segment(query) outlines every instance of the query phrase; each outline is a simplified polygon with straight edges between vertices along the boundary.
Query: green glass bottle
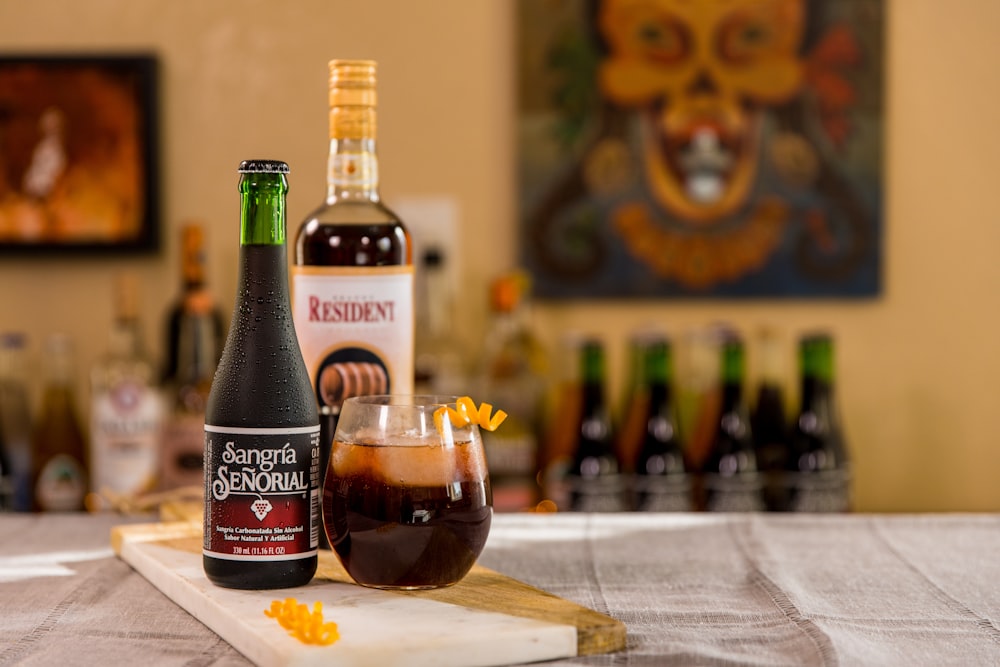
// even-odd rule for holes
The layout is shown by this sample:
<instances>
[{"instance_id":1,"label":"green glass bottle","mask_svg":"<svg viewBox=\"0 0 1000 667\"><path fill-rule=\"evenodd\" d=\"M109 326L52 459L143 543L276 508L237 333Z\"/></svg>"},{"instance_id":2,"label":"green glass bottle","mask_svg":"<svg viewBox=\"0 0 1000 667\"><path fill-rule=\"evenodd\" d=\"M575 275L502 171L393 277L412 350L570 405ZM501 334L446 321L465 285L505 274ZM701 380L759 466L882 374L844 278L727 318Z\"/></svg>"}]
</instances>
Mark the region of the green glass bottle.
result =
<instances>
[{"instance_id":1,"label":"green glass bottle","mask_svg":"<svg viewBox=\"0 0 1000 667\"><path fill-rule=\"evenodd\" d=\"M834 344L832 336L824 332L805 335L800 341L801 406L793 426L790 446L791 452L787 466L789 510L802 512L844 512L850 508L851 465L835 400L834 383Z\"/></svg>"},{"instance_id":2,"label":"green glass bottle","mask_svg":"<svg viewBox=\"0 0 1000 667\"><path fill-rule=\"evenodd\" d=\"M743 390L745 367L745 347L741 337L732 331L724 334L721 348L721 367L722 379L721 408L708 455L702 467L703 485L703 508L708 511L729 512L758 511L763 509L762 490L762 478L758 471L752 431Z\"/></svg>"},{"instance_id":3,"label":"green glass bottle","mask_svg":"<svg viewBox=\"0 0 1000 667\"><path fill-rule=\"evenodd\" d=\"M585 512L616 512L626 510L624 479L620 472L620 465L615 452L610 410L605 395L605 355L602 343L596 339L583 342L580 353L581 373L582 410L574 432L576 439L573 462L567 476L571 510Z\"/></svg>"},{"instance_id":4,"label":"green glass bottle","mask_svg":"<svg viewBox=\"0 0 1000 667\"><path fill-rule=\"evenodd\" d=\"M665 337L645 343L642 353L642 372L648 400L642 440L634 467L633 490L634 508L641 511L686 511L692 508L691 485L679 432L672 383L672 351L670 343Z\"/></svg>"},{"instance_id":5,"label":"green glass bottle","mask_svg":"<svg viewBox=\"0 0 1000 667\"><path fill-rule=\"evenodd\" d=\"M319 484L320 430L317 406L297 339L291 314L286 243L287 164L278 161L253 159L240 164L241 228L238 291L233 319L209 395L205 419L205 488L204 569L209 579L220 586L245 589L285 588L307 584L316 572L320 523Z\"/></svg>"}]
</instances>

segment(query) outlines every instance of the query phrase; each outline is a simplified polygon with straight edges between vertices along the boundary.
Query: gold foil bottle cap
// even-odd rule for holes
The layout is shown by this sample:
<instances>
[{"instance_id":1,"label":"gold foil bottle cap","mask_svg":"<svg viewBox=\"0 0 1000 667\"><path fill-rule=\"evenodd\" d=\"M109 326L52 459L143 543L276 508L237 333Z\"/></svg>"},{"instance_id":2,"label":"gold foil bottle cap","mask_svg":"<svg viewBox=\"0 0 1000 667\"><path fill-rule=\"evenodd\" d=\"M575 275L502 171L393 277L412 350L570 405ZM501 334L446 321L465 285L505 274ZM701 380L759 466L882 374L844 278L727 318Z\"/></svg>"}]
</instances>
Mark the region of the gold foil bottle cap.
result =
<instances>
[{"instance_id":1,"label":"gold foil bottle cap","mask_svg":"<svg viewBox=\"0 0 1000 667\"><path fill-rule=\"evenodd\" d=\"M376 62L372 60L343 60L337 59L329 62L329 103L331 107L340 106L376 106Z\"/></svg>"}]
</instances>

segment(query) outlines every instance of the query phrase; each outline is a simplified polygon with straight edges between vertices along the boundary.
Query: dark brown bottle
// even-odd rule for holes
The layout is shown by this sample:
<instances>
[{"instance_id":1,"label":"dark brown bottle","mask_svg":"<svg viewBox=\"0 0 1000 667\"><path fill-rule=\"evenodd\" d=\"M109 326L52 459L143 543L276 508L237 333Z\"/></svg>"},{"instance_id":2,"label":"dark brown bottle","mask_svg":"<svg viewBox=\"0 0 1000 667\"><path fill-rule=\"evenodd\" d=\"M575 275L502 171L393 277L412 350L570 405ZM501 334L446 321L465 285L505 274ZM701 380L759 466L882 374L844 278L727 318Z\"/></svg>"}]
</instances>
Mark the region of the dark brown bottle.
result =
<instances>
[{"instance_id":1,"label":"dark brown bottle","mask_svg":"<svg viewBox=\"0 0 1000 667\"><path fill-rule=\"evenodd\" d=\"M299 348L291 315L286 244L285 202L288 165L273 160L250 160L240 164L241 232L238 288L234 316L209 395L205 421L205 493L204 566L207 577L219 586L246 589L285 588L307 584L316 572L320 526L319 491L319 423L315 400Z\"/></svg>"},{"instance_id":2,"label":"dark brown bottle","mask_svg":"<svg viewBox=\"0 0 1000 667\"><path fill-rule=\"evenodd\" d=\"M364 60L334 60L329 63L330 145L326 199L300 225L296 240L292 272L293 314L298 338L320 414L323 470L326 465L342 401L351 395L388 393L407 394L414 392L414 274L411 239L404 225L380 199L376 145L376 62Z\"/></svg>"}]
</instances>

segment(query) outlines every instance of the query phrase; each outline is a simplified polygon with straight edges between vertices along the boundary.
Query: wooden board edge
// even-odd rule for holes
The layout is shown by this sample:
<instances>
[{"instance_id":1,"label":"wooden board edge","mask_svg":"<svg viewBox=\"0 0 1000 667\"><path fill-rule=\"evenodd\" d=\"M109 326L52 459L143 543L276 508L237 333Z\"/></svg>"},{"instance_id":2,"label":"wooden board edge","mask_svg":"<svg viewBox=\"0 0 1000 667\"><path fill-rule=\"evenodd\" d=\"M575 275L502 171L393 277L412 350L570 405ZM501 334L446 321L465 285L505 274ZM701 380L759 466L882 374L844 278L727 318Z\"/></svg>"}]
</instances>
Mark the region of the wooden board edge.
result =
<instances>
[{"instance_id":1,"label":"wooden board edge","mask_svg":"<svg viewBox=\"0 0 1000 667\"><path fill-rule=\"evenodd\" d=\"M622 650L626 647L627 633L625 624L616 619L485 567L476 565L467 577L452 587L422 591L398 591L399 594L426 598L455 605L507 614L524 618L574 626L577 632L577 653L581 656L608 653ZM165 541L201 538L203 527L199 520L118 525L111 529L111 543L114 551L120 558L125 541L142 542ZM477 596L469 592L474 588L480 592ZM482 595L483 590L488 591L489 595Z\"/></svg>"}]
</instances>

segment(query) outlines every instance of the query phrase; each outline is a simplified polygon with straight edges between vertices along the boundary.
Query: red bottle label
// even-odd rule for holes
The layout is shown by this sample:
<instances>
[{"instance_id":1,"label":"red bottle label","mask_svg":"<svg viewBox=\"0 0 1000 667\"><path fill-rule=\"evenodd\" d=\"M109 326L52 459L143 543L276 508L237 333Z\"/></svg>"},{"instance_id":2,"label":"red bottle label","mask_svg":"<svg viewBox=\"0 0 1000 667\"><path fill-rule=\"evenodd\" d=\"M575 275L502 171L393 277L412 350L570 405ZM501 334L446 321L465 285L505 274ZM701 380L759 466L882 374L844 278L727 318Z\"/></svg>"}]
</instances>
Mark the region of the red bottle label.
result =
<instances>
[{"instance_id":1,"label":"red bottle label","mask_svg":"<svg viewBox=\"0 0 1000 667\"><path fill-rule=\"evenodd\" d=\"M205 476L204 555L229 560L264 561L291 560L317 554L320 523L319 472L319 426L280 429L220 427L205 425Z\"/></svg>"}]
</instances>

